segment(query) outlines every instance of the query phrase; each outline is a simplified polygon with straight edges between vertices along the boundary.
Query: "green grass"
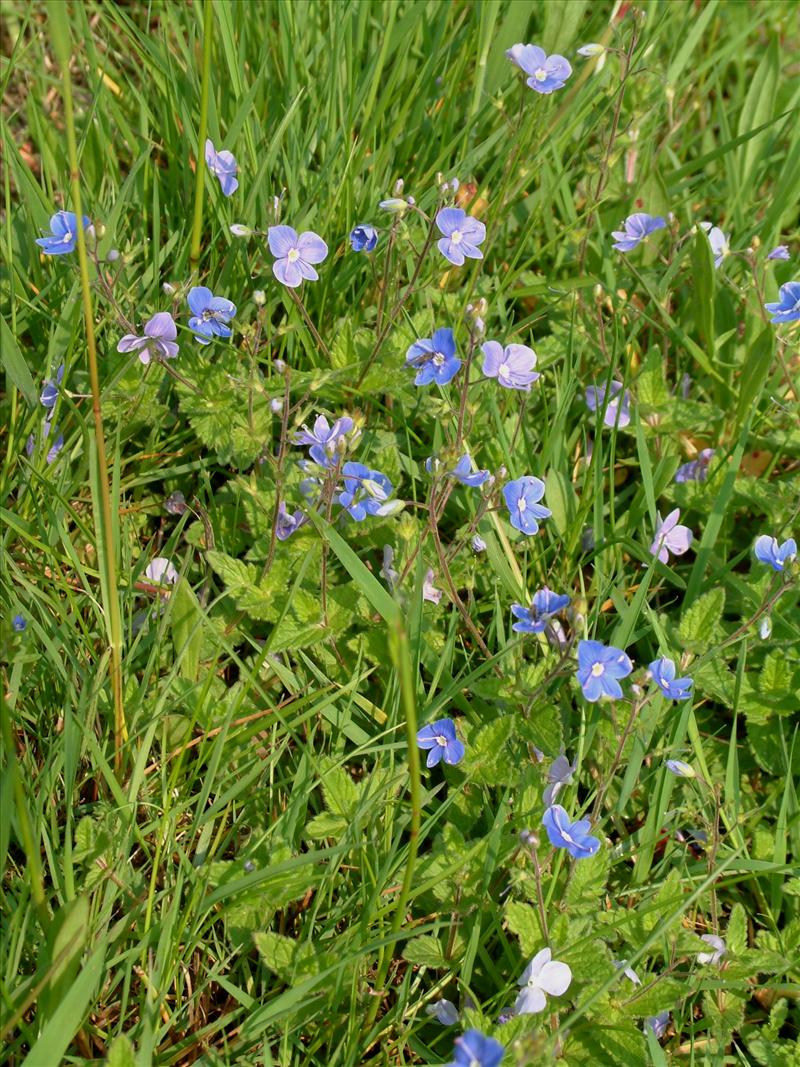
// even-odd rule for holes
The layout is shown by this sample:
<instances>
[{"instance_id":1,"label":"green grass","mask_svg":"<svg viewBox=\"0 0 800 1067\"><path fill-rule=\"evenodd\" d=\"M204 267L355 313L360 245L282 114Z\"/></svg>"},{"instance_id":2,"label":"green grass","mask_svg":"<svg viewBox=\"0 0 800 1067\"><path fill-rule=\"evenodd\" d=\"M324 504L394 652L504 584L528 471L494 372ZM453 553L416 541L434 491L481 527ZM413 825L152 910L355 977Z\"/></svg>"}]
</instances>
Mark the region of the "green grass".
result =
<instances>
[{"instance_id":1,"label":"green grass","mask_svg":"<svg viewBox=\"0 0 800 1067\"><path fill-rule=\"evenodd\" d=\"M609 3L403 0L77 4L55 9L11 0L3 9L3 249L2 682L0 1038L8 1064L265 1065L324 1067L448 1063L459 1032L473 1025L506 1045L504 1064L741 1064L786 1067L796 1063L800 942L798 571L776 575L752 559L754 537L799 535L798 327L771 325L761 305L798 274L800 180L800 45L793 3L648 2L612 21ZM466 353L465 308L485 297L488 337L534 346L542 376L528 399L484 381L465 402L464 440L480 467L542 477L551 514L536 538L517 537L502 506L478 513L479 490L454 486L430 524L429 455L455 460L462 376L447 388L416 389L402 361L411 341L449 323ZM388 474L406 508L359 524L322 513L285 543L272 537L277 496L299 508L299 450L284 438L271 402L287 403L290 432L319 413L354 416L362 432L354 457ZM42 257L35 243L55 210L71 208L68 124L56 40L66 15L82 205L98 227L98 255L120 250L105 289L88 263L108 476L98 455L78 256ZM574 681L574 655L511 631L510 606L546 584L573 597L566 632L627 648L646 698L590 705ZM427 216L437 209L436 175L458 176L488 228L484 260L447 273L435 248L416 270L427 224L413 216L398 223L380 321L397 315L376 355L378 292L392 219L376 209L400 177ZM301 297L323 345L273 275L265 240L233 238L230 223L266 230L281 195L281 222L323 235L331 253ZM546 766L564 748L579 768L559 800L574 817L592 815L603 846L591 861L550 850L540 825ZM497 1024L529 959L546 944L573 969L573 985L543 1013ZM237 303L233 342L200 349L186 325L185 290L198 282ZM115 351L122 333L172 308L181 349L169 372ZM569 56L574 75L551 97L531 93L503 51L523 40ZM211 48L207 135L237 156L240 188L229 201L197 159L204 46ZM415 724L454 717L467 750L458 768L419 769ZM633 391L631 427L606 429L584 404L584 387L615 379ZM663 567L648 552L657 516L677 507L694 533L693 551ZM611 232L633 210L675 215L670 229L626 257L611 250ZM693 700L674 704L652 694L642 670L663 653L694 678ZM63 361L66 373L54 416L65 446L48 464L38 393ZM717 450L706 483L675 484L675 469L705 446ZM347 232L362 220L382 227L373 265L351 252ZM720 271L693 225L708 218L732 236ZM156 556L170 557L181 577L164 599L143 574ZM121 617L123 741L114 702L115 603ZM463 1010L459 1027L444 1029L424 1009L443 996ZM722 968L695 963L709 930L729 945ZM663 1040L642 1033L642 1020L668 1009L672 1018ZM589 40L621 49L603 63L574 55ZM393 595L380 572L385 544L404 580ZM671 777L665 758L691 762L696 780ZM422 598L428 567L443 595L438 608ZM707 835L699 854L674 836L687 828ZM612 964L625 957L644 979L637 989ZM777 243L789 244L792 263L764 259ZM179 490L190 507L180 516L163 506ZM535 853L519 842L523 828L543 836ZM488 547L475 556L468 545L477 530Z\"/></svg>"}]
</instances>

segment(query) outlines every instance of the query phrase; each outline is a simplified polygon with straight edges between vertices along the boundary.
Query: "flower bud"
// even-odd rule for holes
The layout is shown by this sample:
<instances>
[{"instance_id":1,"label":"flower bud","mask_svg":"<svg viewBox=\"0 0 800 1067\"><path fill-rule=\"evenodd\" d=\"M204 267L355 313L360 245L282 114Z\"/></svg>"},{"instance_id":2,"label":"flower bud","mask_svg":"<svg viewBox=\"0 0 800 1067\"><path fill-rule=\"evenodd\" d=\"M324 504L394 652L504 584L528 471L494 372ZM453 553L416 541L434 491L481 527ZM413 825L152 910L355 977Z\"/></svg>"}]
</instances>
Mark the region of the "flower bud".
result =
<instances>
[{"instance_id":1,"label":"flower bud","mask_svg":"<svg viewBox=\"0 0 800 1067\"><path fill-rule=\"evenodd\" d=\"M379 207L384 210L393 214L402 214L409 208L410 202L401 198L390 198L379 203Z\"/></svg>"},{"instance_id":2,"label":"flower bud","mask_svg":"<svg viewBox=\"0 0 800 1067\"><path fill-rule=\"evenodd\" d=\"M583 46L577 50L577 53L585 57L594 57L603 54L606 50L602 44L596 43L590 43Z\"/></svg>"},{"instance_id":3,"label":"flower bud","mask_svg":"<svg viewBox=\"0 0 800 1067\"><path fill-rule=\"evenodd\" d=\"M287 371L287 366L284 360L280 359L274 359L274 367L277 373L283 374Z\"/></svg>"},{"instance_id":4,"label":"flower bud","mask_svg":"<svg viewBox=\"0 0 800 1067\"><path fill-rule=\"evenodd\" d=\"M116 249L112 249L107 253L106 260L108 262L115 262L120 259L120 252Z\"/></svg>"},{"instance_id":5,"label":"flower bud","mask_svg":"<svg viewBox=\"0 0 800 1067\"><path fill-rule=\"evenodd\" d=\"M477 554L486 550L486 542L477 533L472 539L471 543L472 551Z\"/></svg>"},{"instance_id":6,"label":"flower bud","mask_svg":"<svg viewBox=\"0 0 800 1067\"><path fill-rule=\"evenodd\" d=\"M163 292L167 295L174 295L176 291L176 287L170 283L166 282L162 286Z\"/></svg>"},{"instance_id":7,"label":"flower bud","mask_svg":"<svg viewBox=\"0 0 800 1067\"><path fill-rule=\"evenodd\" d=\"M255 290L253 293L253 299L255 304L259 307L263 307L266 302L266 295L264 290Z\"/></svg>"},{"instance_id":8,"label":"flower bud","mask_svg":"<svg viewBox=\"0 0 800 1067\"><path fill-rule=\"evenodd\" d=\"M241 224L236 223L229 226L229 230L234 236L243 238L251 236L253 232L251 228Z\"/></svg>"},{"instance_id":9,"label":"flower bud","mask_svg":"<svg viewBox=\"0 0 800 1067\"><path fill-rule=\"evenodd\" d=\"M271 411L275 414L281 414L284 405L282 400L278 398L274 398L270 401L270 405Z\"/></svg>"},{"instance_id":10,"label":"flower bud","mask_svg":"<svg viewBox=\"0 0 800 1067\"><path fill-rule=\"evenodd\" d=\"M398 178L394 186L394 192L395 196L401 196L403 192L404 188L404 181L402 178Z\"/></svg>"},{"instance_id":11,"label":"flower bud","mask_svg":"<svg viewBox=\"0 0 800 1067\"><path fill-rule=\"evenodd\" d=\"M85 231L88 236L101 241L106 235L106 226L101 222L96 222L87 227Z\"/></svg>"},{"instance_id":12,"label":"flower bud","mask_svg":"<svg viewBox=\"0 0 800 1067\"><path fill-rule=\"evenodd\" d=\"M765 615L760 621L759 626L759 636L761 640L767 640L771 637L772 631L772 622L769 615Z\"/></svg>"}]
</instances>

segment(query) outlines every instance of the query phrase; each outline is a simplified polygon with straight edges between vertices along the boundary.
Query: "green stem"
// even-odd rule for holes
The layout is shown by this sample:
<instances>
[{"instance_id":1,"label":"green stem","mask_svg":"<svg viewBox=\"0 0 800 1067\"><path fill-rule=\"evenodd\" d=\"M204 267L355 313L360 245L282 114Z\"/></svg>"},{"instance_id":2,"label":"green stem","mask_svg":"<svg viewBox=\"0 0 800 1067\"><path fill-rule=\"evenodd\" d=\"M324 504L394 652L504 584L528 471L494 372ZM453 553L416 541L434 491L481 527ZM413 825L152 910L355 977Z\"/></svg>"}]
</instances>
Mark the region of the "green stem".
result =
<instances>
[{"instance_id":1,"label":"green stem","mask_svg":"<svg viewBox=\"0 0 800 1067\"><path fill-rule=\"evenodd\" d=\"M204 157L207 126L212 45L212 31L213 17L212 0L205 0L203 31L203 59L200 110L196 159L194 208L192 234L190 248L190 264L192 271L196 269L200 254L200 249L205 181L205 169Z\"/></svg>"},{"instance_id":2,"label":"green stem","mask_svg":"<svg viewBox=\"0 0 800 1067\"><path fill-rule=\"evenodd\" d=\"M95 512L99 517L97 536L103 551L106 581L102 590L103 606L108 625L111 655L111 673L115 719L115 769L120 772L122 765L122 746L127 740L122 681L122 630L115 554L110 481L102 418L101 398L94 328L90 277L85 232L79 220L77 227L77 244L84 320L94 420L100 501L94 500ZM71 41L66 6L58 0L48 0L48 10L52 29L51 40L62 69L63 98L69 160L72 204L78 220L82 218L80 179L70 74Z\"/></svg>"},{"instance_id":3,"label":"green stem","mask_svg":"<svg viewBox=\"0 0 800 1067\"><path fill-rule=\"evenodd\" d=\"M417 720L416 697L411 658L407 634L401 620L397 619L389 629L389 645L391 657L399 678L402 709L405 719L408 750L409 788L411 811L408 846L408 853L403 881L397 900L390 935L393 941L402 927L414 877L418 850L421 818L421 771L419 750L417 744ZM365 1030L373 1025L380 1005L383 999L382 992L393 954L387 947L383 950L378 964L373 997L367 1015Z\"/></svg>"}]
</instances>

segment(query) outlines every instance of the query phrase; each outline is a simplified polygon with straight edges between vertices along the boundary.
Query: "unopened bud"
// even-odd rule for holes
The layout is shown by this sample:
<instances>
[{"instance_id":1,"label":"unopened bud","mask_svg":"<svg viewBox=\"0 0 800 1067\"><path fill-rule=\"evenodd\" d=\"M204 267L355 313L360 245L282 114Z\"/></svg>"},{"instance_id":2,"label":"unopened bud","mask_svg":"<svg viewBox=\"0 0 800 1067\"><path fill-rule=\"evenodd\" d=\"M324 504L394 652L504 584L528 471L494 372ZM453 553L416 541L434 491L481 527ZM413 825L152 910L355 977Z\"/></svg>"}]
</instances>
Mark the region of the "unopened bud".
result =
<instances>
[{"instance_id":1,"label":"unopened bud","mask_svg":"<svg viewBox=\"0 0 800 1067\"><path fill-rule=\"evenodd\" d=\"M106 260L108 262L114 262L120 259L120 252L116 249L112 249L107 253Z\"/></svg>"},{"instance_id":2,"label":"unopened bud","mask_svg":"<svg viewBox=\"0 0 800 1067\"><path fill-rule=\"evenodd\" d=\"M772 622L770 616L766 615L761 620L759 624L759 637L763 640L767 640L771 637L772 631Z\"/></svg>"},{"instance_id":3,"label":"unopened bud","mask_svg":"<svg viewBox=\"0 0 800 1067\"><path fill-rule=\"evenodd\" d=\"M274 362L274 367L277 373L282 374L286 373L287 366L284 360L280 359L276 359Z\"/></svg>"},{"instance_id":4,"label":"unopened bud","mask_svg":"<svg viewBox=\"0 0 800 1067\"><path fill-rule=\"evenodd\" d=\"M264 290L255 290L253 293L253 299L255 304L260 307L264 306L266 302L266 295Z\"/></svg>"},{"instance_id":5,"label":"unopened bud","mask_svg":"<svg viewBox=\"0 0 800 1067\"><path fill-rule=\"evenodd\" d=\"M244 225L236 223L229 226L229 230L234 236L242 238L251 236L253 232L251 228Z\"/></svg>"},{"instance_id":6,"label":"unopened bud","mask_svg":"<svg viewBox=\"0 0 800 1067\"><path fill-rule=\"evenodd\" d=\"M403 192L404 188L404 181L402 178L398 178L394 186L394 190L395 196L401 196Z\"/></svg>"},{"instance_id":7,"label":"unopened bud","mask_svg":"<svg viewBox=\"0 0 800 1067\"><path fill-rule=\"evenodd\" d=\"M270 407L273 413L277 415L281 413L283 409L283 401L278 398L273 398L270 402Z\"/></svg>"},{"instance_id":8,"label":"unopened bud","mask_svg":"<svg viewBox=\"0 0 800 1067\"><path fill-rule=\"evenodd\" d=\"M170 283L166 282L162 286L163 292L168 295L174 295L176 291L176 287Z\"/></svg>"},{"instance_id":9,"label":"unopened bud","mask_svg":"<svg viewBox=\"0 0 800 1067\"><path fill-rule=\"evenodd\" d=\"M103 239L106 234L106 227L101 221L96 223L91 223L85 230L87 237L97 239Z\"/></svg>"}]
</instances>

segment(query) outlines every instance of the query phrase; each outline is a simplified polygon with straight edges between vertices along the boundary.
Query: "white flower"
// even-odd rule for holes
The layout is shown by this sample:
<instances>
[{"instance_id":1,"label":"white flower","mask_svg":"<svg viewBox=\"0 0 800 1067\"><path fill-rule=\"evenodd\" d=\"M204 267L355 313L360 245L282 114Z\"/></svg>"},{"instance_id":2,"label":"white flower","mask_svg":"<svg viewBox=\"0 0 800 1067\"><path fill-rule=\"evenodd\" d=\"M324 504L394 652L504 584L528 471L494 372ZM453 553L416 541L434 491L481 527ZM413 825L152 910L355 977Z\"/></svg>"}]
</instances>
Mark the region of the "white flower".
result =
<instances>
[{"instance_id":1,"label":"white flower","mask_svg":"<svg viewBox=\"0 0 800 1067\"><path fill-rule=\"evenodd\" d=\"M596 43L590 43L583 46L577 50L577 53L585 57L591 57L603 54L606 50L602 44Z\"/></svg>"},{"instance_id":2,"label":"white flower","mask_svg":"<svg viewBox=\"0 0 800 1067\"><path fill-rule=\"evenodd\" d=\"M700 939L710 945L715 951L708 953L704 952L698 953L697 958L698 963L703 964L718 964L726 952L726 945L724 940L716 935L710 934L702 935Z\"/></svg>"},{"instance_id":3,"label":"white flower","mask_svg":"<svg viewBox=\"0 0 800 1067\"><path fill-rule=\"evenodd\" d=\"M163 557L157 557L152 560L145 569L145 577L151 582L155 584L175 584L178 578L178 572L170 560Z\"/></svg>"},{"instance_id":4,"label":"white flower","mask_svg":"<svg viewBox=\"0 0 800 1067\"><path fill-rule=\"evenodd\" d=\"M637 973L628 965L626 961L614 961L615 968L622 969L625 976L636 986L640 986L642 983Z\"/></svg>"},{"instance_id":5,"label":"white flower","mask_svg":"<svg viewBox=\"0 0 800 1067\"><path fill-rule=\"evenodd\" d=\"M427 1005L425 1009L427 1014L435 1018L443 1025L448 1026L456 1024L459 1019L459 1015L458 1011L453 1003L446 999L441 999L433 1003Z\"/></svg>"},{"instance_id":6,"label":"white flower","mask_svg":"<svg viewBox=\"0 0 800 1067\"><path fill-rule=\"evenodd\" d=\"M541 950L534 956L518 981L518 985L523 987L516 1000L514 1010L516 1014L538 1013L546 1008L546 994L557 996L567 991L572 979L572 971L566 963L551 960L551 951L549 947Z\"/></svg>"}]
</instances>

